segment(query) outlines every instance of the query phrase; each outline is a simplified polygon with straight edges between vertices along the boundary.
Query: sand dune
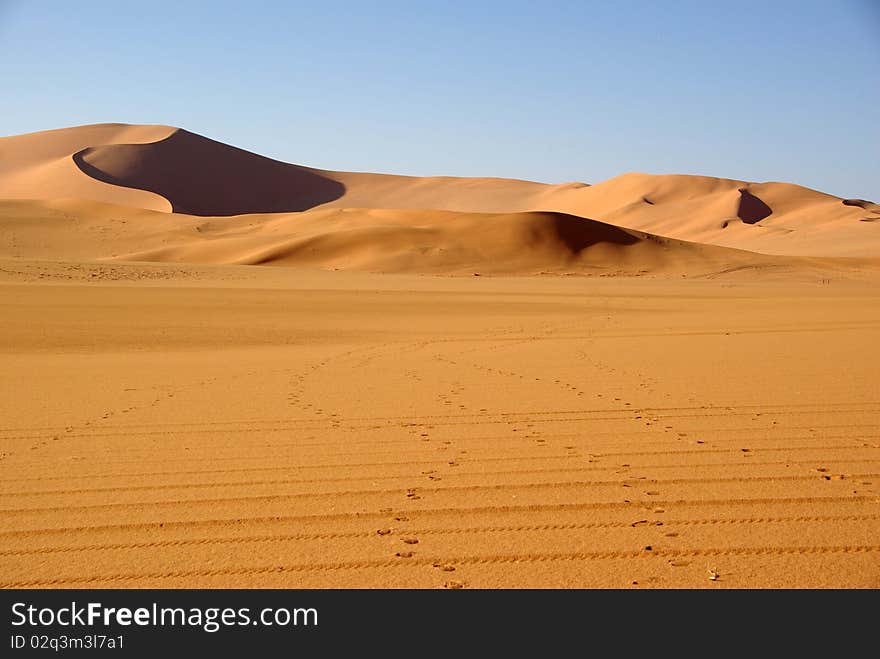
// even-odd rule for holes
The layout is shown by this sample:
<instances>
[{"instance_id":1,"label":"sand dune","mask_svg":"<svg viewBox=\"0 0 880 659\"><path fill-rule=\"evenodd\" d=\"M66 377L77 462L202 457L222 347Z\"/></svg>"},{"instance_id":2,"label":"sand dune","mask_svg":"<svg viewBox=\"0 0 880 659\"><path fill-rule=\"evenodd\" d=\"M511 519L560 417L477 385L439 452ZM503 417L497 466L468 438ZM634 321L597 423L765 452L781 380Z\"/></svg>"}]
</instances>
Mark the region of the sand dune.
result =
<instances>
[{"instance_id":1,"label":"sand dune","mask_svg":"<svg viewBox=\"0 0 880 659\"><path fill-rule=\"evenodd\" d=\"M562 213L534 212L508 213L472 213L386 209L317 209L306 212L219 217L182 215L79 200L27 201L0 201L0 258L75 259L245 265L278 265L326 269L397 273L472 274L541 274L714 276L732 273L768 276L769 271L823 278L875 273L880 269L880 259L775 257L739 250L670 239Z\"/></svg>"},{"instance_id":2,"label":"sand dune","mask_svg":"<svg viewBox=\"0 0 880 659\"><path fill-rule=\"evenodd\" d=\"M6 170L0 169L0 197L45 199L75 197L150 209L205 215L227 215L263 212L299 211L341 196L344 187L305 168L274 161L173 127L98 125L52 131L1 139L0 148Z\"/></svg>"},{"instance_id":3,"label":"sand dune","mask_svg":"<svg viewBox=\"0 0 880 659\"><path fill-rule=\"evenodd\" d=\"M574 183L554 185L495 178L413 177L319 170L275 161L179 129L159 126L98 125L1 138L0 199L37 199L78 198L188 215L215 216L294 212L320 208L438 210L509 215L526 212L563 213L680 240L779 255L873 257L880 255L880 234L874 221L880 218L879 207L863 200L846 200L788 183L757 183L700 176L627 174L593 185ZM409 238L388 235L391 250L418 243L412 230ZM364 226L364 236L374 245L375 227ZM345 237L326 238L324 246L345 242ZM436 237L446 239L448 231L435 231Z\"/></svg>"},{"instance_id":4,"label":"sand dune","mask_svg":"<svg viewBox=\"0 0 880 659\"><path fill-rule=\"evenodd\" d=\"M563 209L579 208L580 212L613 223L685 239L771 254L830 256L876 256L880 251L880 235L862 221L872 212L844 204L842 199L799 186L785 183L750 183L742 181L689 176L655 176L643 174L627 174L580 191L577 198L558 200Z\"/></svg>"},{"instance_id":5,"label":"sand dune","mask_svg":"<svg viewBox=\"0 0 880 659\"><path fill-rule=\"evenodd\" d=\"M523 272L545 269L627 266L644 258L658 259L662 247L645 236L602 223L557 213L476 214L436 211L419 211L343 209L264 219L245 235L239 226L220 228L211 223L203 223L200 235L210 237L152 251L123 255L121 259L145 261L217 262L217 249L227 253L220 261L247 264L290 264L392 272L446 272L473 269L495 272Z\"/></svg>"},{"instance_id":6,"label":"sand dune","mask_svg":"<svg viewBox=\"0 0 880 659\"><path fill-rule=\"evenodd\" d=\"M103 124L46 131L13 137L0 138L0 199L46 199L70 197L99 200L142 208L170 211L172 207L164 198L148 191L136 189L126 189L108 185L82 172L74 161L74 156L83 150L106 144L128 143L133 144L149 143L167 137L175 129L165 126L132 126L121 124Z\"/></svg>"},{"instance_id":7,"label":"sand dune","mask_svg":"<svg viewBox=\"0 0 880 659\"><path fill-rule=\"evenodd\" d=\"M854 206L837 197L789 183L759 183L699 176L673 175L626 174L592 185L573 183L537 187L517 181L394 178L377 186L369 175L333 173L346 187L346 195L326 205L344 207L355 199L360 207L403 208L438 208L461 211L479 210L489 212L548 210L576 215L672 238L778 255L871 257L880 255L880 233L867 224L880 216L877 206ZM478 201L457 193L458 187L477 192Z\"/></svg>"}]
</instances>

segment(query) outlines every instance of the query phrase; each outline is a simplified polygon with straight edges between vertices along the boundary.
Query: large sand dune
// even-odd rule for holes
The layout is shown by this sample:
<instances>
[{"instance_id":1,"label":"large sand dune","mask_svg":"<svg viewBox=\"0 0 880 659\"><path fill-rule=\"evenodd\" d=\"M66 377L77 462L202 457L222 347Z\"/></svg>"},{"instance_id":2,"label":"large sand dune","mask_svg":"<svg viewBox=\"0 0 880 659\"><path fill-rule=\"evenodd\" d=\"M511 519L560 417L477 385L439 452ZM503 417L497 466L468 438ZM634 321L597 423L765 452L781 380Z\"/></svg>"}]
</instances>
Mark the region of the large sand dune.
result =
<instances>
[{"instance_id":1,"label":"large sand dune","mask_svg":"<svg viewBox=\"0 0 880 659\"><path fill-rule=\"evenodd\" d=\"M213 216L295 212L318 208L436 210L507 215L513 223L526 221L513 213L533 211L563 213L676 239L779 255L877 257L880 253L880 207L869 202L846 200L788 183L758 183L698 176L627 174L593 185L574 183L554 185L495 178L413 177L318 170L279 162L178 129L159 126L98 125L50 131L0 139L0 199L42 199L77 198L188 215ZM392 251L413 242L401 235L403 224L412 224L411 236L419 233L417 226L424 213L412 213L405 223L398 214L393 222L400 230L386 242ZM375 244L374 217L361 213L368 242ZM436 231L438 249L446 249L441 240L455 230Z\"/></svg>"}]
</instances>

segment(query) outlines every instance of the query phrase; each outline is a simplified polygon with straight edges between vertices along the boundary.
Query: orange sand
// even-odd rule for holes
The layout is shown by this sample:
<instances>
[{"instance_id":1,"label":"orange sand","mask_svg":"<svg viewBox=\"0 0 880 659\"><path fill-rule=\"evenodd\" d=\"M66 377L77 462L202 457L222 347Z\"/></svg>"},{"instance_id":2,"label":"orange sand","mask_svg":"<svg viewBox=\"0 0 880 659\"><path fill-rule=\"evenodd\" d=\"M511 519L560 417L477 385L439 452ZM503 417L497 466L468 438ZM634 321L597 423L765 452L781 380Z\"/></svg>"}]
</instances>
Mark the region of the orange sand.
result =
<instances>
[{"instance_id":1,"label":"orange sand","mask_svg":"<svg viewBox=\"0 0 880 659\"><path fill-rule=\"evenodd\" d=\"M321 171L272 161L175 128L104 125L0 138L0 586L45 587L880 587L880 358L879 209L784 183L755 184L702 177L626 175L595 185L549 185L499 179L416 178Z\"/></svg>"}]
</instances>

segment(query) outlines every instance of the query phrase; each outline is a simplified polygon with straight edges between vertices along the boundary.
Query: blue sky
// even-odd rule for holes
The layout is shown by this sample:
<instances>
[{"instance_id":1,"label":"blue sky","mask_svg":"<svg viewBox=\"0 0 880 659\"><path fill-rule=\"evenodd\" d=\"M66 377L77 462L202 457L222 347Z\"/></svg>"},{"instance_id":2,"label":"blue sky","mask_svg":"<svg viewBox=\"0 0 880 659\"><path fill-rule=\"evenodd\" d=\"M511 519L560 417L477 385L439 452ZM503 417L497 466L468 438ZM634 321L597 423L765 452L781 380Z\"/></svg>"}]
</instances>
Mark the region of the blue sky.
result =
<instances>
[{"instance_id":1,"label":"blue sky","mask_svg":"<svg viewBox=\"0 0 880 659\"><path fill-rule=\"evenodd\" d=\"M281 160L325 168L424 175L488 175L556 182L576 180L595 182L626 172L694 173L759 181L792 181L841 196L880 199L880 0L705 2L692 0L588 2L457 1L441 2L145 2L0 0L0 135L104 121L171 124Z\"/></svg>"}]
</instances>

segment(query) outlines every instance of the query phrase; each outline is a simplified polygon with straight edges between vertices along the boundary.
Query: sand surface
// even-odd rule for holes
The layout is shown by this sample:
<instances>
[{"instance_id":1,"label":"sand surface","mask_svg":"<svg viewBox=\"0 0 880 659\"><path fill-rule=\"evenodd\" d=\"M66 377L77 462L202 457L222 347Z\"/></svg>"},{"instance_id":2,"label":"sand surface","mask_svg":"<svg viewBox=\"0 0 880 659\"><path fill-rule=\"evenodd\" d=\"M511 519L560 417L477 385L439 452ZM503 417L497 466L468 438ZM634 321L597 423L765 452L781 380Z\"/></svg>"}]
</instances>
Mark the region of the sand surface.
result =
<instances>
[{"instance_id":1,"label":"sand surface","mask_svg":"<svg viewBox=\"0 0 880 659\"><path fill-rule=\"evenodd\" d=\"M279 162L174 127L101 124L0 139L0 587L371 587L481 588L614 587L880 587L880 207L867 200L843 199L788 183L629 173L602 182L550 184L492 178L410 177L320 170Z\"/></svg>"},{"instance_id":2,"label":"sand surface","mask_svg":"<svg viewBox=\"0 0 880 659\"><path fill-rule=\"evenodd\" d=\"M0 579L6 587L880 587L880 407L878 337L880 302L875 279L816 279L812 272L773 282L752 278L448 277L301 271L297 269L8 260L0 263L0 419L2 489Z\"/></svg>"}]
</instances>

